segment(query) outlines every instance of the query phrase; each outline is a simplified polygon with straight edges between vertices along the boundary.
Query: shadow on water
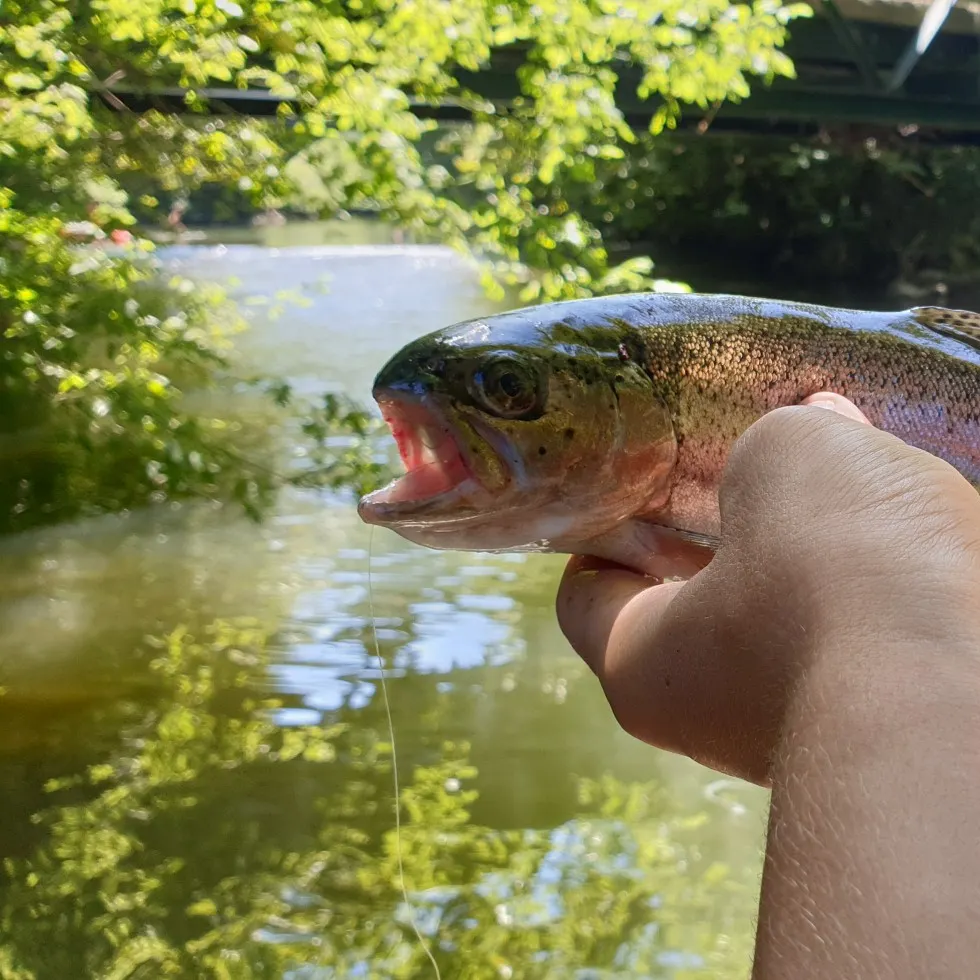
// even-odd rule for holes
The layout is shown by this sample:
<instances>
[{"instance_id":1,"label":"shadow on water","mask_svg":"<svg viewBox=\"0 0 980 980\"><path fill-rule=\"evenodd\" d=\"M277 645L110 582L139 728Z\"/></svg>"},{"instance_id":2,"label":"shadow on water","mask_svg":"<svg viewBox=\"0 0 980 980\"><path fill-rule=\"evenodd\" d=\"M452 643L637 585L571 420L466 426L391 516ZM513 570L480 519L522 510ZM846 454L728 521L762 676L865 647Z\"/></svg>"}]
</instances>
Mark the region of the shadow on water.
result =
<instances>
[{"instance_id":1,"label":"shadow on water","mask_svg":"<svg viewBox=\"0 0 980 980\"><path fill-rule=\"evenodd\" d=\"M7 539L1 545L0 698L0 834L6 859L1 902L0 977L424 977L432 972L413 937L397 884L388 735L371 630L367 583L370 566L380 651L386 666L404 798L406 880L446 977L733 977L747 974L766 797L634 742L617 730L595 682L565 644L551 614L560 558L430 553L360 524L349 499L290 490L263 527L203 506L104 518ZM312 395L333 384L365 400L377 365L400 345L423 331L492 310L468 266L445 250L413 247L290 247L188 245L166 251L167 260L198 276L228 280L253 313L254 327L243 345L248 358ZM266 305L284 290L306 299L270 322Z\"/></svg>"}]
</instances>

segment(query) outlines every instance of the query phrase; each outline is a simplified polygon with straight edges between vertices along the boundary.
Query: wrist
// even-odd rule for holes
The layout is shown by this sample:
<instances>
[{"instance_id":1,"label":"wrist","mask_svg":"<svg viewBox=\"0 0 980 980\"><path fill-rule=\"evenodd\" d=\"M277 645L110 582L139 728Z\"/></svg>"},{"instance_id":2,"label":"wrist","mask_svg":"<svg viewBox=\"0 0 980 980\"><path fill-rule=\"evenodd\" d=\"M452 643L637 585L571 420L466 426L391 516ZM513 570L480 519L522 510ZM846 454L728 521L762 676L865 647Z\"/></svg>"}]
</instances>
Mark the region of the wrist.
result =
<instances>
[{"instance_id":1,"label":"wrist","mask_svg":"<svg viewBox=\"0 0 980 980\"><path fill-rule=\"evenodd\" d=\"M791 696L780 741L785 744L802 740L814 745L814 729L821 739L832 738L846 746L849 757L856 762L864 751L888 755L913 732L919 743L934 741L937 758L954 747L942 732L951 728L960 747L972 739L980 749L980 726L962 727L965 720L980 717L980 618L974 609L949 601L936 604L931 626L918 614L879 605L867 605L861 618L845 611L816 641Z\"/></svg>"},{"instance_id":2,"label":"wrist","mask_svg":"<svg viewBox=\"0 0 980 980\"><path fill-rule=\"evenodd\" d=\"M893 646L910 650L947 649L961 652L967 663L975 658L980 636L980 555L928 554L919 559L883 555L882 559L861 561L852 553L842 562L836 561L811 576L804 586L813 600L810 618L816 645L831 654L854 657L874 657L877 650ZM894 666L894 658L888 657L888 666Z\"/></svg>"},{"instance_id":3,"label":"wrist","mask_svg":"<svg viewBox=\"0 0 980 980\"><path fill-rule=\"evenodd\" d=\"M870 647L870 655L828 642L795 692L772 770L773 793L754 979L804 975L819 980L847 975L903 977L973 975L976 960L975 883L980 872L980 855L973 830L980 794L975 777L980 760L980 673L976 643L885 640ZM883 669L879 656L895 666Z\"/></svg>"}]
</instances>

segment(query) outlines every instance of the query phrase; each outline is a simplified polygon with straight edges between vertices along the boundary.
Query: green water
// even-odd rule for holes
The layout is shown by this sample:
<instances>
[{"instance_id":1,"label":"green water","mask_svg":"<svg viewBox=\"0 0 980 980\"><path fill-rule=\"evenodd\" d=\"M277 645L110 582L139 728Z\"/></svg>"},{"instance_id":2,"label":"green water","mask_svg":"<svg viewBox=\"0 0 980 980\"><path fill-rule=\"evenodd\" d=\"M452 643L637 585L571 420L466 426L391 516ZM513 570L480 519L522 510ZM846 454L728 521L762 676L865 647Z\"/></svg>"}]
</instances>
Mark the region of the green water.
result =
<instances>
[{"instance_id":1,"label":"green water","mask_svg":"<svg viewBox=\"0 0 980 980\"><path fill-rule=\"evenodd\" d=\"M634 742L617 729L594 679L569 650L551 612L561 558L428 553L379 530L372 541L347 500L320 493L291 492L261 528L222 510L187 507L90 521L2 540L0 607L0 829L5 867L0 895L0 978L134 977L329 978L433 976L399 891L393 828L391 754L371 632L369 569L380 648L386 667L404 801L402 851L414 913L447 978L739 977L748 973L764 828L765 794ZM166 251L167 261L199 277L230 280L242 300L292 290L308 302L270 323L257 305L244 349L250 361L313 396L329 384L366 401L372 376L386 355L420 332L493 309L466 263L441 248L385 245L383 233L347 226L324 247L322 228L269 229L262 245L186 246Z\"/></svg>"}]
</instances>

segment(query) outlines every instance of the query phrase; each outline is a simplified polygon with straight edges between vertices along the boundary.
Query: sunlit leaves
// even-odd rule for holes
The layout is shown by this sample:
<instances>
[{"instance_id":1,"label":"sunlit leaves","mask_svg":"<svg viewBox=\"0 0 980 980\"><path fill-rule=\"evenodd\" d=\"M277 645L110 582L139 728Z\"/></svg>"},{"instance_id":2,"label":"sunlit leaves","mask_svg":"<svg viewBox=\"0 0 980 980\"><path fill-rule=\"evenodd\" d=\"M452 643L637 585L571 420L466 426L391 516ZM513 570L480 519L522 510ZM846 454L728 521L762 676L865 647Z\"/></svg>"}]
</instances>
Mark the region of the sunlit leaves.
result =
<instances>
[{"instance_id":1,"label":"sunlit leaves","mask_svg":"<svg viewBox=\"0 0 980 980\"><path fill-rule=\"evenodd\" d=\"M632 128L626 124L619 104L626 102L647 110L653 132L673 125L685 105L706 109L719 101L748 95L748 78L792 74L792 64L777 50L785 38L785 23L805 11L768 2L752 6L711 0L696 4L669 2L562 3L552 0L512 13L513 23L499 28L509 40L522 40L527 46L526 62L518 75L524 98L507 113L481 112L476 126L458 128L443 145L453 156L458 188L477 187L485 194L485 205L461 191L476 219L468 238L492 266L495 281L522 285L524 299L554 299L612 290L628 280L638 288L658 288L651 279L628 274L607 276L610 258L598 229L580 217L576 221L577 235L563 238L552 231L553 219L603 188L595 163L623 158L636 139ZM628 81L640 70L638 84Z\"/></svg>"},{"instance_id":2,"label":"sunlit leaves","mask_svg":"<svg viewBox=\"0 0 980 980\"><path fill-rule=\"evenodd\" d=\"M0 224L0 249L6 260L0 284L0 319L6 355L1 365L4 432L21 447L17 454L8 453L0 491L0 523L5 529L25 527L94 510L114 510L152 502L200 496L224 498L230 485L245 476L258 486L260 499L272 491L270 477L239 455L216 421L191 412L183 405L183 390L216 383L227 366L227 336L240 326L220 290L181 279L161 284L157 267L138 247L127 256L110 259L99 249L80 250L63 236L67 226L52 216L33 216L16 208L17 198L10 196Z\"/></svg>"},{"instance_id":3,"label":"sunlit leaves","mask_svg":"<svg viewBox=\"0 0 980 980\"><path fill-rule=\"evenodd\" d=\"M627 290L682 288L655 278L649 258L618 259L604 240L609 222L596 218L594 202L612 200L637 151L635 120L627 125L624 104L656 128L673 124L679 111L746 96L749 79L789 74L793 68L779 51L787 23L806 9L766 0L737 5L724 0L543 0L534 4L501 4L487 0L361 0L340 5L290 0L90 0L84 17L62 0L6 0L0 34L0 242L0 328L12 344L3 363L18 410L5 412L9 427L58 421L44 452L28 451L0 504L12 528L81 512L196 496L234 500L258 517L283 477L228 443L229 424L185 410L185 392L217 383L227 365L221 322L233 319L220 294L186 282L150 289L154 271L143 242L110 259L102 247L136 220L161 221L202 187L230 188L246 208L297 205L314 214L368 208L423 241L443 241L480 258L484 285L498 297L509 286L526 302ZM353 415L330 404L303 412L312 455L288 479L304 485L370 487L384 476L384 463L353 427ZM261 87L292 100L271 120L223 114L209 91ZM486 70L501 55L517 66L515 100L505 104L460 84L461 73ZM473 111L473 122L434 132L419 108L448 97ZM153 99L159 88L184 89L186 112L177 115ZM133 111L133 99L148 96L149 109Z\"/></svg>"},{"instance_id":4,"label":"sunlit leaves","mask_svg":"<svg viewBox=\"0 0 980 980\"><path fill-rule=\"evenodd\" d=\"M672 125L686 104L705 110L719 101L747 96L749 79L792 74L792 66L780 50L789 21L809 13L809 7L761 0L749 4L715 0L603 0L507 5L484 0L392 0L332 6L301 0L250 0L240 3L209 0L93 0L90 22L74 22L64 4L49 0L37 5L13 1L0 36L0 64L15 102L59 98L41 87L63 85L81 74L96 93L111 83L119 94L105 96L120 111L110 116L97 96L90 106L110 140L96 139L84 120L38 123L20 136L11 118L12 143L59 156L58 146L87 137L83 167L142 174L176 196L213 181L233 186L247 178L253 202L269 204L296 194L288 179L287 159L332 129L346 136L361 174L344 201L319 195L318 207L370 206L421 235L472 248L489 263L497 282L522 282L543 297L586 294L605 276L610 259L594 228L557 249L536 250L541 205L553 209L552 187L565 188L570 198L597 179L590 161L615 158L635 139L615 100L646 106L653 130ZM294 100L289 124L222 119L196 124L151 112L138 116L126 112L126 92L170 85L185 87L191 109L205 107L204 88L262 86ZM419 143L430 126L415 115L412 99L430 101L448 96L476 110L478 126L456 130L459 145L448 167L430 168ZM507 112L457 84L457 73L488 68L496 51L519 44L526 65L518 75L522 99ZM482 202L469 195L474 161L495 186ZM5 107L12 116L37 111ZM514 187L528 189L511 204ZM483 123L493 129L490 141L481 132Z\"/></svg>"},{"instance_id":5,"label":"sunlit leaves","mask_svg":"<svg viewBox=\"0 0 980 980\"><path fill-rule=\"evenodd\" d=\"M385 447L389 443L387 426L377 417L369 416L348 400L329 392L319 405L308 406L299 425L306 444L287 480L295 487L345 489L359 495L372 491L394 476ZM281 400L287 404L291 396L284 393Z\"/></svg>"}]
</instances>

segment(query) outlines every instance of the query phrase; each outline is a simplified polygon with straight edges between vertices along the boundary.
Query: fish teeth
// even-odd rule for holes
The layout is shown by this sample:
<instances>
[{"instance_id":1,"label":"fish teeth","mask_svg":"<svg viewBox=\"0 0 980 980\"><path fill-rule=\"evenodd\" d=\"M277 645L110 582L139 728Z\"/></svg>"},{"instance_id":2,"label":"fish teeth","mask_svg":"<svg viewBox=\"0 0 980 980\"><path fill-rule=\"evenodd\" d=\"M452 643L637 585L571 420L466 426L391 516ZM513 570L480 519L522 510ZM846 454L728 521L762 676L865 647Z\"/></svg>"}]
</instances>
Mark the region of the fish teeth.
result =
<instances>
[{"instance_id":1,"label":"fish teeth","mask_svg":"<svg viewBox=\"0 0 980 980\"><path fill-rule=\"evenodd\" d=\"M429 427L425 426L420 430L419 435L418 449L420 462L424 464L438 463L441 462L438 452L440 442L439 435Z\"/></svg>"},{"instance_id":2,"label":"fish teeth","mask_svg":"<svg viewBox=\"0 0 980 980\"><path fill-rule=\"evenodd\" d=\"M424 466L427 463L436 463L440 462L439 456L436 453L435 447L423 441L422 446L422 450L419 454L419 459Z\"/></svg>"}]
</instances>

